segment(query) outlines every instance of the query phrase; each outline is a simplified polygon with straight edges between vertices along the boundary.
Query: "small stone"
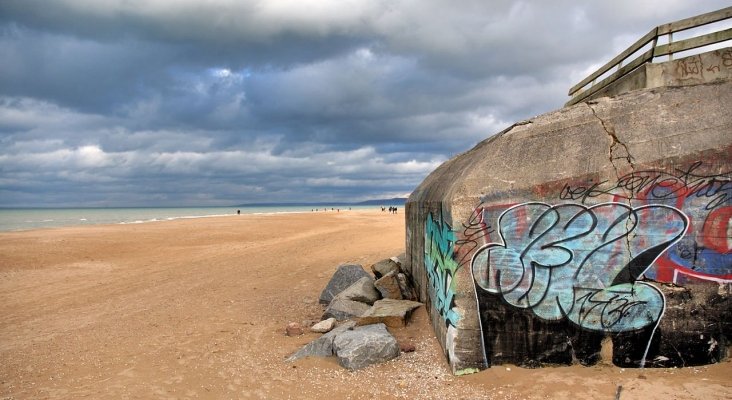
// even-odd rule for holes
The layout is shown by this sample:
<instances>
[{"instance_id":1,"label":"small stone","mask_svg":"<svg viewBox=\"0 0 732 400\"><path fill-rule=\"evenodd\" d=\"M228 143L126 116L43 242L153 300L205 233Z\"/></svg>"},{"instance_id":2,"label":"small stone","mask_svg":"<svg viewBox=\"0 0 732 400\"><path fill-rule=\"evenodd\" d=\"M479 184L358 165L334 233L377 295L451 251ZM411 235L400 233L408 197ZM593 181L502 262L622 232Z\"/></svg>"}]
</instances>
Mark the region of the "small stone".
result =
<instances>
[{"instance_id":1,"label":"small stone","mask_svg":"<svg viewBox=\"0 0 732 400\"><path fill-rule=\"evenodd\" d=\"M320 321L314 320L310 320L310 319L308 320L303 320L301 323L302 327L304 328L308 328L313 326L314 325Z\"/></svg>"},{"instance_id":2,"label":"small stone","mask_svg":"<svg viewBox=\"0 0 732 400\"><path fill-rule=\"evenodd\" d=\"M336 325L336 318L329 318L327 319L319 322L313 325L310 329L313 332L321 333L325 333L331 331Z\"/></svg>"},{"instance_id":3,"label":"small stone","mask_svg":"<svg viewBox=\"0 0 732 400\"><path fill-rule=\"evenodd\" d=\"M407 353L414 352L416 349L415 345L411 343L400 343L399 345L401 353Z\"/></svg>"},{"instance_id":4,"label":"small stone","mask_svg":"<svg viewBox=\"0 0 732 400\"><path fill-rule=\"evenodd\" d=\"M286 328L286 335L289 336L297 336L301 335L305 332L304 331L300 323L294 322L289 322Z\"/></svg>"}]
</instances>

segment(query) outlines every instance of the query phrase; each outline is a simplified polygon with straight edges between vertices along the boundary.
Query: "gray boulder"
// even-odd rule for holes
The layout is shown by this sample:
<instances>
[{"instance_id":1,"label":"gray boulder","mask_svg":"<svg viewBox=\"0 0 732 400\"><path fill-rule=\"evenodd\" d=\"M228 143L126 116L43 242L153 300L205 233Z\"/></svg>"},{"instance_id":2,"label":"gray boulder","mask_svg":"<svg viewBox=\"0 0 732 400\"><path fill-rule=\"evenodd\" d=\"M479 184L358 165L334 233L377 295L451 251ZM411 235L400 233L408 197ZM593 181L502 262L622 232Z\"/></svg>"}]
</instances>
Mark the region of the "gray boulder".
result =
<instances>
[{"instance_id":1,"label":"gray boulder","mask_svg":"<svg viewBox=\"0 0 732 400\"><path fill-rule=\"evenodd\" d=\"M370 275L365 271L361 265L353 264L346 264L338 267L338 268L320 295L319 302L322 304L329 304L337 294L344 290L363 277L370 277Z\"/></svg>"},{"instance_id":2,"label":"gray boulder","mask_svg":"<svg viewBox=\"0 0 732 400\"><path fill-rule=\"evenodd\" d=\"M378 262L372 265L371 268L376 278L380 278L393 271L397 274L400 270L400 264L393 259L386 259Z\"/></svg>"},{"instance_id":3,"label":"gray boulder","mask_svg":"<svg viewBox=\"0 0 732 400\"><path fill-rule=\"evenodd\" d=\"M349 319L355 317L359 317L365 313L370 307L368 304L351 300L338 296L336 296L330 303L323 314L322 319L335 318L340 321Z\"/></svg>"},{"instance_id":4,"label":"gray boulder","mask_svg":"<svg viewBox=\"0 0 732 400\"><path fill-rule=\"evenodd\" d=\"M337 297L341 297L350 300L365 303L371 305L376 301L380 299L381 295L374 285L374 280L370 277L363 277L337 295Z\"/></svg>"},{"instance_id":5,"label":"gray boulder","mask_svg":"<svg viewBox=\"0 0 732 400\"><path fill-rule=\"evenodd\" d=\"M396 271L391 271L386 274L374 282L375 287L380 293L383 298L400 300L403 298L401 289L398 280Z\"/></svg>"},{"instance_id":6,"label":"gray boulder","mask_svg":"<svg viewBox=\"0 0 732 400\"><path fill-rule=\"evenodd\" d=\"M327 357L335 355L333 348L333 341L337 335L350 329L355 326L355 322L351 321L339 326L315 340L302 347L301 349L286 359L286 361L294 361L306 357L312 356Z\"/></svg>"},{"instance_id":7,"label":"gray boulder","mask_svg":"<svg viewBox=\"0 0 732 400\"><path fill-rule=\"evenodd\" d=\"M399 356L400 352L399 346L396 340L387 330L385 324L377 324L359 327L338 334L333 341L333 350L338 359L340 365L350 370L355 370L363 368L373 364L384 362L390 360Z\"/></svg>"}]
</instances>

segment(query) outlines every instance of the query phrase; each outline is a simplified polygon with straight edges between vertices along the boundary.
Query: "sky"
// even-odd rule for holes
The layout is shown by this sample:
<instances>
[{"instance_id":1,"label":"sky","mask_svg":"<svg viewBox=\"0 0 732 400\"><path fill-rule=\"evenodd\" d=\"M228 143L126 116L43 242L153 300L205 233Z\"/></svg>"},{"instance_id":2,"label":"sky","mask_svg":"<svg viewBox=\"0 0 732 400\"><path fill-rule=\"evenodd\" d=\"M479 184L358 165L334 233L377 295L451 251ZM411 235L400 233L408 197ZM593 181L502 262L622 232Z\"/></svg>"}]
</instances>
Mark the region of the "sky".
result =
<instances>
[{"instance_id":1,"label":"sky","mask_svg":"<svg viewBox=\"0 0 732 400\"><path fill-rule=\"evenodd\" d=\"M558 109L568 100L567 90L657 25L730 6L728 1L648 0L580 1L536 1L262 0L0 0L0 207L224 206L260 202L348 202L406 196L437 166L516 122Z\"/></svg>"}]
</instances>

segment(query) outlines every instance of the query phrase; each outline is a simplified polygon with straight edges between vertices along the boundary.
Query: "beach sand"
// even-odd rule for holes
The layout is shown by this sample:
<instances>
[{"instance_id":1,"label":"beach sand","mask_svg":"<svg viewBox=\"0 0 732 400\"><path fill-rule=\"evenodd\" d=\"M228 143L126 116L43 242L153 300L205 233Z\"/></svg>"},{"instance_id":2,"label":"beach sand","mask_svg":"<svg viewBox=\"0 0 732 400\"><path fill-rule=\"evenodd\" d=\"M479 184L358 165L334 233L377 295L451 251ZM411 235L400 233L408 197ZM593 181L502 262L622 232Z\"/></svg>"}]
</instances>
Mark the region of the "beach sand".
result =
<instances>
[{"instance_id":1,"label":"beach sand","mask_svg":"<svg viewBox=\"0 0 732 400\"><path fill-rule=\"evenodd\" d=\"M126 225L94 226L2 233L0 239L0 399L52 398L56 399L199 398L207 399L250 398L281 399L351 398L470 399L486 398L505 399L614 399L621 386L620 399L732 399L732 363L681 369L623 369L608 365L525 369L506 364L470 376L452 377L422 306L408 327L391 331L402 342L412 342L417 349L389 362L352 373L340 368L334 359L311 358L287 364L283 359L319 335L285 336L286 323L320 319L323 309L316 300L339 263L359 263L368 269L372 263L404 252L405 242L404 216L376 211L345 211L293 214L247 215Z\"/></svg>"}]
</instances>

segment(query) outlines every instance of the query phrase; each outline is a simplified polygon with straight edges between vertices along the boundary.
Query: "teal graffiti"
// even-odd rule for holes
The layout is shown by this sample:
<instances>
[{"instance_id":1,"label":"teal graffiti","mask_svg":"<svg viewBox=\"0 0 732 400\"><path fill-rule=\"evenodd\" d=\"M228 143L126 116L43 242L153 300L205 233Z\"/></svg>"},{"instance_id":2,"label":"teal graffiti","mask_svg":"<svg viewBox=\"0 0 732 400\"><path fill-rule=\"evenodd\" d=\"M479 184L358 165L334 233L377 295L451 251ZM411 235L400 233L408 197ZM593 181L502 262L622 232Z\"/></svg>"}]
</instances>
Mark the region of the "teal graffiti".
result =
<instances>
[{"instance_id":1,"label":"teal graffiti","mask_svg":"<svg viewBox=\"0 0 732 400\"><path fill-rule=\"evenodd\" d=\"M545 320L559 320L565 318L583 328L594 331L617 332L637 330L658 322L666 308L662 291L642 280L645 272L663 252L682 237L688 226L688 218L678 209L663 205L648 205L635 208L619 203L605 203L592 206L569 204L552 205L536 202L530 202L511 207L502 213L498 222L501 242L488 244L477 251L472 263L473 276L477 285L490 293L498 294L510 305L532 311L536 316Z\"/></svg>"},{"instance_id":2,"label":"teal graffiti","mask_svg":"<svg viewBox=\"0 0 732 400\"><path fill-rule=\"evenodd\" d=\"M430 296L434 307L449 325L456 326L460 316L454 308L455 284L454 278L459 265L453 258L455 234L446 222L433 219L432 214L428 214L425 226L425 250L424 261L430 286Z\"/></svg>"}]
</instances>

